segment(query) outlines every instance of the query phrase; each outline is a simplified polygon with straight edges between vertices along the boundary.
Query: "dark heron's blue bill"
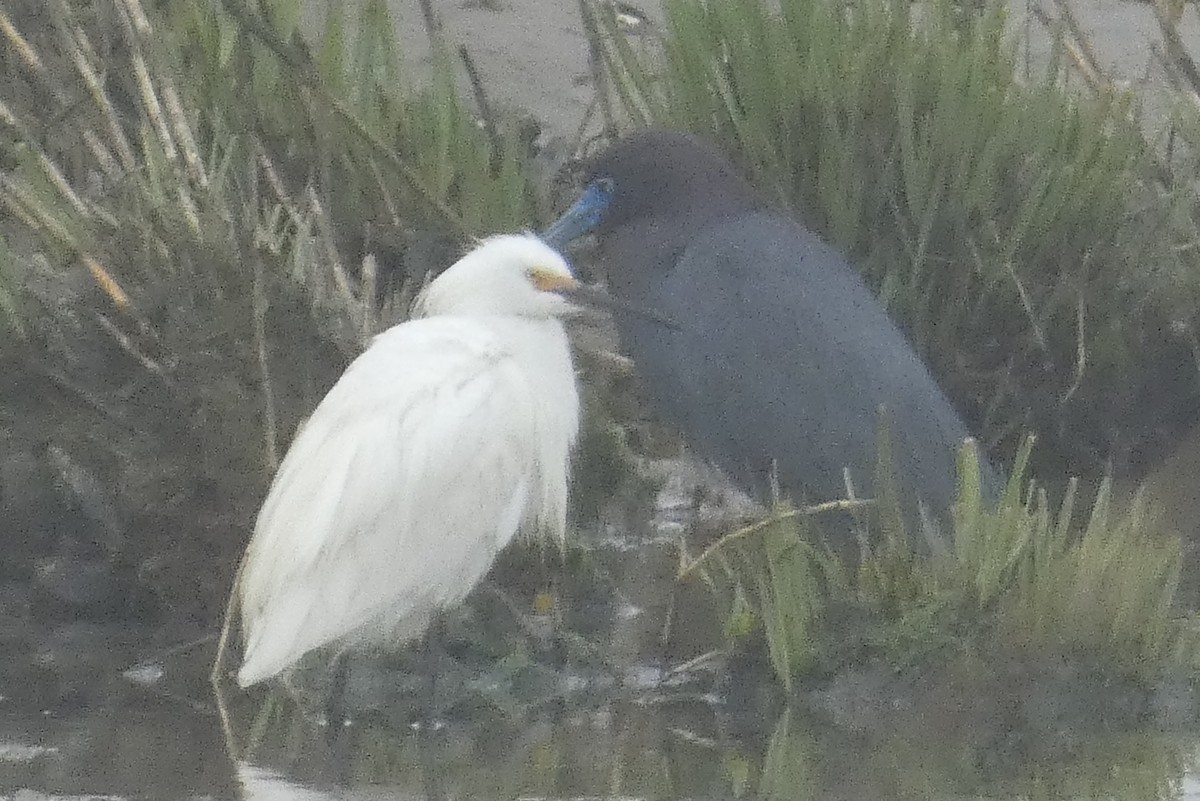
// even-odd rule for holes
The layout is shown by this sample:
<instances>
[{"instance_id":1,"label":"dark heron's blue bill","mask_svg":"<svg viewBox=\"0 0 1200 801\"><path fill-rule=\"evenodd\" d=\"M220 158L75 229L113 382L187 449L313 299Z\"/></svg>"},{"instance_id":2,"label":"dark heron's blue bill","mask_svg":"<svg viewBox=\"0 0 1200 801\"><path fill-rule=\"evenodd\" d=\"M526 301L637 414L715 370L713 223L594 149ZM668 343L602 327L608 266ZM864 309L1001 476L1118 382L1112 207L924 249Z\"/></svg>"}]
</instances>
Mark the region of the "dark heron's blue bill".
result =
<instances>
[{"instance_id":1,"label":"dark heron's blue bill","mask_svg":"<svg viewBox=\"0 0 1200 801\"><path fill-rule=\"evenodd\" d=\"M562 251L573 241L593 231L599 224L611 200L612 194L611 183L603 180L598 180L589 185L573 205L554 223L540 235L542 239L557 250Z\"/></svg>"}]
</instances>

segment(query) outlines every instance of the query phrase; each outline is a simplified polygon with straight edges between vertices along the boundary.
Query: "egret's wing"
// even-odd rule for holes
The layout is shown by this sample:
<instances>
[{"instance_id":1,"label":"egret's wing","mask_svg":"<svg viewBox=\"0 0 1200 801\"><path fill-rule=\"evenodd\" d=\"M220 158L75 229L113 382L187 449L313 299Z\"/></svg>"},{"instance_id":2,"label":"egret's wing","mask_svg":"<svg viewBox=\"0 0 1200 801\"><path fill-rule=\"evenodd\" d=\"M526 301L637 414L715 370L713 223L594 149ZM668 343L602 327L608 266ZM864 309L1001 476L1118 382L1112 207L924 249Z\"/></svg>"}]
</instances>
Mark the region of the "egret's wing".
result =
<instances>
[{"instance_id":1,"label":"egret's wing","mask_svg":"<svg viewBox=\"0 0 1200 801\"><path fill-rule=\"evenodd\" d=\"M247 553L241 587L247 653L238 680L245 686L277 673L307 651L349 635L380 636L386 623L400 636L414 636L424 628L432 611L464 597L519 528L530 500L537 430L529 381L488 329L464 319L432 318L401 325L382 335L354 362L300 430L280 468L261 511Z\"/></svg>"}]
</instances>

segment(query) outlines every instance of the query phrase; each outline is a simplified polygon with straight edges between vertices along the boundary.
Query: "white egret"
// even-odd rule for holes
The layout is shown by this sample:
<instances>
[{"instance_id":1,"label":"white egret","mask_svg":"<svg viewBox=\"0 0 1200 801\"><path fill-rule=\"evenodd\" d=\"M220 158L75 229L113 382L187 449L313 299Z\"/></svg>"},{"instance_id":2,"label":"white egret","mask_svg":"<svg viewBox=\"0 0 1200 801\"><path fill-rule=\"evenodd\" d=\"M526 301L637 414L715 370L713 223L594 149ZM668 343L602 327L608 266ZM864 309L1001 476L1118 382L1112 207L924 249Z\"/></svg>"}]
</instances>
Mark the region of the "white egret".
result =
<instances>
[{"instance_id":1,"label":"white egret","mask_svg":"<svg viewBox=\"0 0 1200 801\"><path fill-rule=\"evenodd\" d=\"M575 281L562 257L531 234L490 237L433 281L417 300L414 319L385 331L353 362L298 433L280 467L261 510L245 556L239 588L245 647L237 682L244 688L279 674L313 649L336 644L344 650L419 637L439 610L462 601L518 531L539 532L561 542L565 527L569 454L578 429L579 401L568 341L561 319L575 308L568 298L587 289Z\"/></svg>"}]
</instances>

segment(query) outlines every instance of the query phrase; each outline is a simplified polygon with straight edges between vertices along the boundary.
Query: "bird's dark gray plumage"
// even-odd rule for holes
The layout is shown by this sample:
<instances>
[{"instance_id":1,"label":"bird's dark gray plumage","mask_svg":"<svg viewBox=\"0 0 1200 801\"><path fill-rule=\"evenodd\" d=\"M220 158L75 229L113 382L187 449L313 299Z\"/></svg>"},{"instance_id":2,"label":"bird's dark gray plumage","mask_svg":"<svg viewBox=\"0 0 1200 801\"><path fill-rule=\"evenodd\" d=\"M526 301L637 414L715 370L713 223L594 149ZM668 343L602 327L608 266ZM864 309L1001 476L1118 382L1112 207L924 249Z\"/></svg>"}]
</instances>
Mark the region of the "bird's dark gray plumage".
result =
<instances>
[{"instance_id":1,"label":"bird's dark gray plumage","mask_svg":"<svg viewBox=\"0 0 1200 801\"><path fill-rule=\"evenodd\" d=\"M616 315L621 344L635 362L646 394L660 416L680 429L694 450L718 464L759 497L765 497L774 475L783 491L797 501L818 502L846 497L843 467L848 467L859 495L870 495L876 459L879 408L886 407L891 417L894 452L901 479L939 518L945 519L956 493L955 451L970 433L916 353L844 256L799 223L770 209L724 156L689 135L649 130L624 139L594 159L585 170L589 186L580 202L544 235L559 247L590 229L596 236L611 292L628 303L657 311L676 325L670 328L628 315Z\"/></svg>"}]
</instances>

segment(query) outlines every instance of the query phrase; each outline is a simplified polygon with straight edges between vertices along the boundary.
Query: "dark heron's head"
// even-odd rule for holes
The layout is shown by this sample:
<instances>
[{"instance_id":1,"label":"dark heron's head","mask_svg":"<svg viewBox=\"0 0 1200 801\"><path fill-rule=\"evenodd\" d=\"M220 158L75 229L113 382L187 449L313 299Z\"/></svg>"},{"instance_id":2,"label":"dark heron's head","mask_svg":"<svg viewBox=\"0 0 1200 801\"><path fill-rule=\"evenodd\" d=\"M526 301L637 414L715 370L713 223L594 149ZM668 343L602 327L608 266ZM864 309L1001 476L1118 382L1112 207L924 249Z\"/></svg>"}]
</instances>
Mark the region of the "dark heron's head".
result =
<instances>
[{"instance_id":1,"label":"dark heron's head","mask_svg":"<svg viewBox=\"0 0 1200 801\"><path fill-rule=\"evenodd\" d=\"M719 218L751 210L762 205L755 191L726 157L707 144L689 134L664 130L647 130L626 137L584 165L585 190L577 202L543 234L542 238L552 246L560 249L581 236L594 232L602 237L629 225L658 226L657 234L662 236L664 224L669 221L669 230L682 237Z\"/></svg>"},{"instance_id":2,"label":"dark heron's head","mask_svg":"<svg viewBox=\"0 0 1200 801\"><path fill-rule=\"evenodd\" d=\"M859 491L870 493L877 460L879 410L885 407L891 416L897 472L916 489L905 513L915 522L920 498L937 516L948 517L956 488L955 451L969 432L929 371L845 256L791 216L770 211L731 161L699 139L680 133L652 129L622 139L585 165L586 189L579 200L543 237L559 250L581 235L595 232L609 289L623 300L654 310L677 324L670 332L622 314L615 317L623 347L637 364L645 394L664 419L676 426L700 454L720 464L747 487L762 494L776 486L795 499L822 501L844 497L847 469Z\"/></svg>"}]
</instances>

